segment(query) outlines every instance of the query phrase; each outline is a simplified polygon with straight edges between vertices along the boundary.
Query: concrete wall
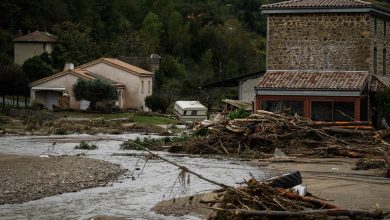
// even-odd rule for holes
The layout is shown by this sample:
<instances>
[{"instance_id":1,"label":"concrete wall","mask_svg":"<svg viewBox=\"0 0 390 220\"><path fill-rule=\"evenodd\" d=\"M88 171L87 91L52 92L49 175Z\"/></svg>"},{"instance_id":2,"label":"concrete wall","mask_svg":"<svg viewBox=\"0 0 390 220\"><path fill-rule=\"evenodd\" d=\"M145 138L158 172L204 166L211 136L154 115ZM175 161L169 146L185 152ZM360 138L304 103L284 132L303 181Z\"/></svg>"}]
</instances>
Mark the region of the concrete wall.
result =
<instances>
[{"instance_id":1,"label":"concrete wall","mask_svg":"<svg viewBox=\"0 0 390 220\"><path fill-rule=\"evenodd\" d=\"M152 94L152 77L140 77L136 75L129 73L125 71L104 63L99 63L92 66L84 68L94 73L102 76L125 85L125 89L123 95L123 105L125 109L146 109L144 100L147 96ZM144 90L142 93L142 81L144 81ZM150 82L150 93L148 90L149 80Z\"/></svg>"},{"instance_id":2,"label":"concrete wall","mask_svg":"<svg viewBox=\"0 0 390 220\"><path fill-rule=\"evenodd\" d=\"M357 13L324 13L320 14L276 14L268 16L268 27L267 68L271 70L297 69L308 70L368 70L370 65L370 45L371 19L369 14Z\"/></svg>"},{"instance_id":3,"label":"concrete wall","mask_svg":"<svg viewBox=\"0 0 390 220\"><path fill-rule=\"evenodd\" d=\"M74 98L72 90L73 86L77 81L78 77L75 76L71 74L67 74L34 86L37 87L58 88L65 88L65 89L70 97L69 106L70 108L75 109L79 109L80 107L80 103ZM32 89L31 94L31 100L35 100L43 104L45 104L46 103L42 100L46 98L46 97L42 91L38 93Z\"/></svg>"},{"instance_id":4,"label":"concrete wall","mask_svg":"<svg viewBox=\"0 0 390 220\"><path fill-rule=\"evenodd\" d=\"M245 79L241 80L239 86L239 100L242 101L251 102L255 101L255 96L256 96L254 87L258 85L259 82L261 77L255 77L257 78Z\"/></svg>"},{"instance_id":5,"label":"concrete wall","mask_svg":"<svg viewBox=\"0 0 390 220\"><path fill-rule=\"evenodd\" d=\"M55 44L51 43L45 43L35 42L31 43L25 42L15 42L14 47L14 63L17 64L22 65L27 59L35 56L40 55L45 52L49 53L50 54L53 50L55 46Z\"/></svg>"}]
</instances>

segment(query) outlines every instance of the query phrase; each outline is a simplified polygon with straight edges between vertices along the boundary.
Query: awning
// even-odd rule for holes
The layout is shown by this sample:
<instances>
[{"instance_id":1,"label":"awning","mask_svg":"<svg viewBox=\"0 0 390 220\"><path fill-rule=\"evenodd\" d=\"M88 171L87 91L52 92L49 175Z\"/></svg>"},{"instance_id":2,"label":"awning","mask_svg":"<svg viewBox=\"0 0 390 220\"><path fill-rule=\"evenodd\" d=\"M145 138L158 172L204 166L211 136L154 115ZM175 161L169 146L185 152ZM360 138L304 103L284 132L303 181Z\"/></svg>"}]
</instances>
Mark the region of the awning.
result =
<instances>
[{"instance_id":1,"label":"awning","mask_svg":"<svg viewBox=\"0 0 390 220\"><path fill-rule=\"evenodd\" d=\"M61 87L56 87L58 88L54 87L33 87L30 89L37 91L65 91L65 88Z\"/></svg>"}]
</instances>

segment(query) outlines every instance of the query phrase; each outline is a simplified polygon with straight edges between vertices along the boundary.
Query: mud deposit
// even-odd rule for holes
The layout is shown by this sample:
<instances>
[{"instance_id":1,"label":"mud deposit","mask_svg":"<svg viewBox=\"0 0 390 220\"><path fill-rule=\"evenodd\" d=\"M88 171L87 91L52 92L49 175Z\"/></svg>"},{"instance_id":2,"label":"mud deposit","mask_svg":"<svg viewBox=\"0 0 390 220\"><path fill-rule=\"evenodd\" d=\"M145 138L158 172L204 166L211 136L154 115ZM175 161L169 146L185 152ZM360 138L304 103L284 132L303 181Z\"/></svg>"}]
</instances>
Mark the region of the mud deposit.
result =
<instances>
[{"instance_id":1,"label":"mud deposit","mask_svg":"<svg viewBox=\"0 0 390 220\"><path fill-rule=\"evenodd\" d=\"M123 151L118 149L121 141L108 139L112 138L125 140L141 136L138 134L129 134L125 135L111 135L101 136L79 135L36 137L0 137L0 153L7 154L30 155L38 155L47 154L52 156L67 155L76 155L84 152L87 158L99 159L119 165L123 168L130 170L109 186L92 188L79 191L52 196L20 204L6 204L0 206L0 219L87 219L93 216L103 215L107 216L124 217L132 219L198 219L190 214L181 217L163 216L150 211L155 204L165 199L181 197L214 190L215 186L191 176L189 182L186 176L186 184L180 183L179 170L171 165L159 160L145 156L145 152L135 151ZM239 161L200 158L186 155L175 155L162 152L157 152L161 155L174 162L179 163L204 176L229 185L233 185L249 178L251 173L259 179L270 176L270 171L262 171L257 167L247 165ZM75 150L74 146L82 140L87 140L97 144L98 150L89 151L83 150ZM131 156L109 156L113 154L120 155L124 153ZM97 142L96 139L106 139ZM53 148L53 142L57 143Z\"/></svg>"},{"instance_id":2,"label":"mud deposit","mask_svg":"<svg viewBox=\"0 0 390 220\"><path fill-rule=\"evenodd\" d=\"M0 204L11 203L19 203L67 192L71 192L93 187L106 185L108 181L116 178L126 171L118 165L102 161L93 159L70 156L40 157L32 156L8 155L0 155L0 174L1 178L0 187Z\"/></svg>"}]
</instances>

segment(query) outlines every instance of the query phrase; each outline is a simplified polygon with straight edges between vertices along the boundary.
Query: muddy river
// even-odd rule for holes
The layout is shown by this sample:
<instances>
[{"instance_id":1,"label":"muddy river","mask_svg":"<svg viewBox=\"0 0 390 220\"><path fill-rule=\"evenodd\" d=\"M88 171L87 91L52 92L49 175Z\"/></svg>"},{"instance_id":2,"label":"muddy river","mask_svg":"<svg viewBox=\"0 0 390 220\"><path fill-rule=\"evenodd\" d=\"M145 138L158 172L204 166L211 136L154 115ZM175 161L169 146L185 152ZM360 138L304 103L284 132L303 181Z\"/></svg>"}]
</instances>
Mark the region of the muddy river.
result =
<instances>
[{"instance_id":1,"label":"muddy river","mask_svg":"<svg viewBox=\"0 0 390 220\"><path fill-rule=\"evenodd\" d=\"M133 219L198 219L192 216L170 217L155 214L149 210L159 201L170 198L190 195L215 189L215 186L193 176L190 177L189 185L183 186L180 182L178 177L180 172L177 168L160 160L154 159L147 160L141 151L124 151L119 149L120 139L126 140L142 136L138 134L127 134L125 135L102 135L98 136L78 135L31 137L27 136L19 137L0 137L0 153L27 155L73 155L85 153L87 157L104 160L121 165L129 171L118 180L113 182L108 187L99 187L72 193L66 193L20 204L8 204L0 206L0 219L86 219L99 215L126 217ZM200 158L187 155L176 155L163 152L157 152L168 159L186 166L192 170L211 179L230 185L241 182L244 178L248 179L251 173L258 178L270 177L269 171L263 171L239 161ZM89 151L81 150L74 150L74 146L83 140L93 141L97 138L105 139L97 142L98 150ZM127 153L131 156L112 156L112 154L122 154Z\"/></svg>"}]
</instances>

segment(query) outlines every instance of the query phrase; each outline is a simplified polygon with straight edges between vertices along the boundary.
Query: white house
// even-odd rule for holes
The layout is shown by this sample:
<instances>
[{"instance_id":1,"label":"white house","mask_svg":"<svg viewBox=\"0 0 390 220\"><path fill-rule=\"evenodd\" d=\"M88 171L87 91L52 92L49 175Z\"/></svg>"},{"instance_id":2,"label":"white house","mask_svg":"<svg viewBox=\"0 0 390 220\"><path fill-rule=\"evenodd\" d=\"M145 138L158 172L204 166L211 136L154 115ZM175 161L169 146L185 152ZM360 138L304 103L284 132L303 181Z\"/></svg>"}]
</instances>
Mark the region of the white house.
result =
<instances>
[{"instance_id":1,"label":"white house","mask_svg":"<svg viewBox=\"0 0 390 220\"><path fill-rule=\"evenodd\" d=\"M137 109L139 110L146 109L145 103L144 99L152 94L152 90L154 73L148 71L113 58L101 58L74 68L70 65L61 72L55 74L30 83L31 91L31 102L35 101L41 103L49 109L53 109L53 105L62 107L66 107L74 109L84 109L84 103L76 100L73 95L72 89L74 84L80 79L88 80L101 79L111 83L118 91L118 96L117 105L119 109Z\"/></svg>"}]
</instances>

